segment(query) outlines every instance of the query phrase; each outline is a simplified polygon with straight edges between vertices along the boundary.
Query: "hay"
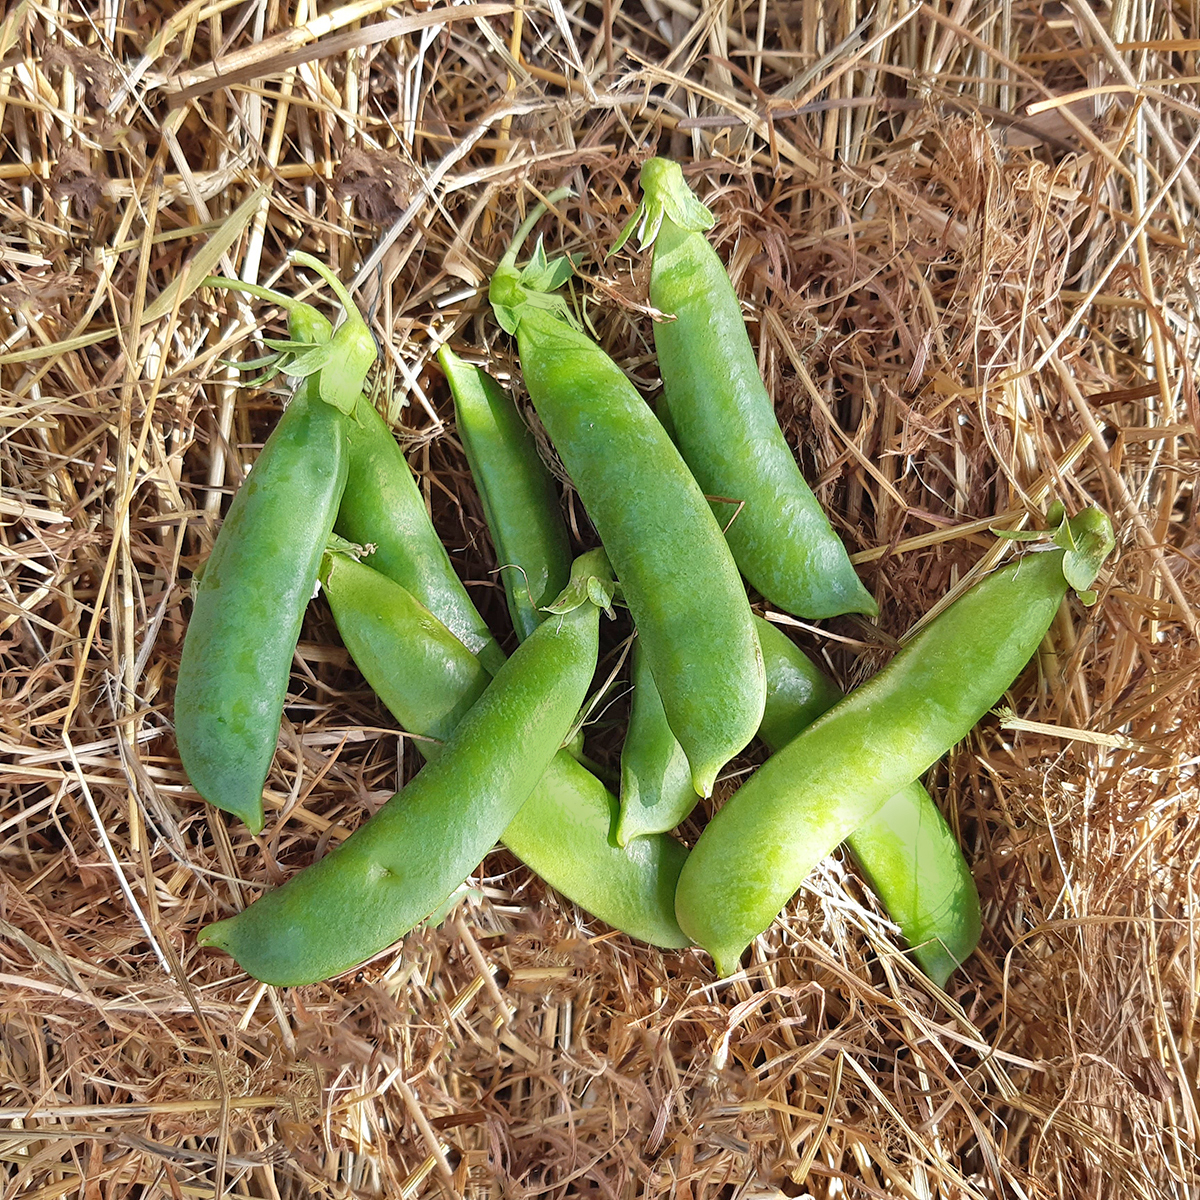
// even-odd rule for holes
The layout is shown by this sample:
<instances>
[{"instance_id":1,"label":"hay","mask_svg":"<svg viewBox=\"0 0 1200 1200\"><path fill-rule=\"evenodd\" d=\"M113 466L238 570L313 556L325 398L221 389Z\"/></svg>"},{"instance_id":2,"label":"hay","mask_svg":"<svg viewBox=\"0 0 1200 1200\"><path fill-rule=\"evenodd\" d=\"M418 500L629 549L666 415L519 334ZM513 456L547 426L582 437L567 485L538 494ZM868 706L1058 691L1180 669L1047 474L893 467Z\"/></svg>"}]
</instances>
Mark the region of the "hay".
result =
<instances>
[{"instance_id":1,"label":"hay","mask_svg":"<svg viewBox=\"0 0 1200 1200\"><path fill-rule=\"evenodd\" d=\"M10 1196L512 1196L1180 1197L1197 1194L1197 729L1197 314L1194 15L1165 5L832 4L693 5L689 0L436 6L122 5L14 4L0 23L0 245L2 792L0 1152ZM303 247L358 283L385 352L379 383L401 421L439 528L492 627L508 629L487 540L431 349L448 332L512 365L479 291L520 211L563 182L582 194L547 236L583 256L590 315L606 345L651 394L656 386L641 259L602 257L631 207L637 165L653 149L680 157L719 217L715 237L738 285L781 420L884 610L879 633L847 619L802 633L848 686L878 668L894 639L996 557L988 526L1024 526L1049 497L1101 503L1118 524L1119 550L1093 610L1069 605L1011 703L1024 728L989 720L933 772L930 785L960 834L984 898L984 942L942 997L900 956L894 928L842 858L826 861L734 979L717 985L699 953L663 954L611 933L497 850L454 916L340 981L283 993L255 985L221 955L196 950L194 931L326 851L416 768L415 756L350 665L319 601L304 625L261 840L205 810L182 775L171 734L171 700L191 575L282 403L281 389L241 393L223 360L252 355L258 325L280 315L194 290L206 269L300 289L285 253Z\"/></svg>"}]
</instances>

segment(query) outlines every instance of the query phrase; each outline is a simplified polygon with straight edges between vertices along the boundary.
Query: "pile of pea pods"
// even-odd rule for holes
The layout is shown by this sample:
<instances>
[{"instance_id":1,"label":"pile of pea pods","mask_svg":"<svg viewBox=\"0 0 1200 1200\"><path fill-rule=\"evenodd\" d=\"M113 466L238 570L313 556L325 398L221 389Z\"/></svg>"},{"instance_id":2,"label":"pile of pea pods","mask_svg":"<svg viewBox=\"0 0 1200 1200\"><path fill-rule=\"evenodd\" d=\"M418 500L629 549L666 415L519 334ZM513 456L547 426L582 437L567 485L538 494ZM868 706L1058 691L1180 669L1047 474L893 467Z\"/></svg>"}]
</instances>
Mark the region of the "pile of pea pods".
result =
<instances>
[{"instance_id":1,"label":"pile of pea pods","mask_svg":"<svg viewBox=\"0 0 1200 1200\"><path fill-rule=\"evenodd\" d=\"M753 614L746 583L773 608L807 620L879 612L804 479L776 421L730 280L706 236L714 221L673 162L655 157L641 171L643 200L614 250L634 234L653 254L649 291L663 394L657 415L581 325L559 290L574 271L568 259L548 260L540 240L523 268L516 258L545 205L531 212L493 274L488 295L498 324L515 339L527 394L602 543L573 560L556 485L512 399L490 376L443 345L438 354L495 548L518 646L507 659L456 576L393 433L361 390L376 347L345 290L312 258L296 256L330 280L347 313L337 331L311 307L232 280L208 280L285 304L290 335L253 367L298 377L301 385L235 498L196 588L174 700L179 755L197 792L259 833L264 824L263 799L303 613L319 579L349 655L427 760L414 779L338 847L236 915L204 927L199 942L228 951L251 976L280 986L318 982L359 965L444 908L497 840L586 911L634 937L669 950L699 945L726 977L823 858L844 840L923 971L940 987L975 948L981 923L972 875L944 818L918 779L994 706L1035 652L1070 587L1090 604L1092 583L1115 544L1109 519L1094 507L1069 518L1056 504L1026 554L984 578L920 630L878 674L845 697L783 631ZM598 657L599 620L619 603L633 616L631 712L621 757L619 799L592 770L580 736ZM689 851L672 833L756 735L771 753L709 821Z\"/></svg>"}]
</instances>

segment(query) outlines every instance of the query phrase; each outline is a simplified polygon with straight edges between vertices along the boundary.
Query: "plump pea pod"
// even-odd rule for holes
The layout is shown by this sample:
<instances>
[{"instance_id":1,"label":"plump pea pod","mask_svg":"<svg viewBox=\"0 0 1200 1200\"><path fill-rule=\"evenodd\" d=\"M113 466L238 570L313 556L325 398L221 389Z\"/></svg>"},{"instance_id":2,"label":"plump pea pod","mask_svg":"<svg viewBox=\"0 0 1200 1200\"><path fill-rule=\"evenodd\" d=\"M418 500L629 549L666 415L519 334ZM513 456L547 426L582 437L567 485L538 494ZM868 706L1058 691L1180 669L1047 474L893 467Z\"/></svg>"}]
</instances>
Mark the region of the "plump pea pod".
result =
<instances>
[{"instance_id":1,"label":"plump pea pod","mask_svg":"<svg viewBox=\"0 0 1200 1200\"><path fill-rule=\"evenodd\" d=\"M344 644L366 679L405 730L438 741L418 743L426 758L448 737L484 691L492 677L458 638L405 588L361 562L343 553L328 553L321 563L320 578Z\"/></svg>"},{"instance_id":2,"label":"plump pea pod","mask_svg":"<svg viewBox=\"0 0 1200 1200\"><path fill-rule=\"evenodd\" d=\"M956 743L994 705L1029 660L1048 629L1068 588L1088 585L1114 544L1108 517L1091 508L1055 531L1055 542L1067 548L1028 555L980 581L912 639L887 666L800 733L753 775L709 823L685 864L676 894L676 914L684 931L711 954L720 975L731 974L749 941L766 929L814 866Z\"/></svg>"},{"instance_id":3,"label":"plump pea pod","mask_svg":"<svg viewBox=\"0 0 1200 1200\"><path fill-rule=\"evenodd\" d=\"M553 293L571 273L566 259L547 262L540 243L523 271L514 266L517 250L540 213L535 208L493 275L488 296L502 328L516 336L525 383L543 424L560 455L618 575L671 728L688 757L695 790L709 796L718 771L751 740L761 718L765 688L761 658L745 592L723 536L697 484L657 419L611 357L572 324L564 299Z\"/></svg>"},{"instance_id":4,"label":"plump pea pod","mask_svg":"<svg viewBox=\"0 0 1200 1200\"><path fill-rule=\"evenodd\" d=\"M484 508L485 517L500 563L504 590L518 640L523 640L546 616L543 606L562 590L570 573L569 537L553 479L538 454L533 438L508 394L487 373L460 360L444 345L438 354L454 397L459 431ZM583 753L583 730L579 729L567 748L585 766L590 765Z\"/></svg>"},{"instance_id":5,"label":"plump pea pod","mask_svg":"<svg viewBox=\"0 0 1200 1200\"><path fill-rule=\"evenodd\" d=\"M262 791L276 745L292 661L306 607L313 592L318 567L347 479L346 439L352 419L319 398L317 381L310 378L289 405L234 498L198 585L182 651L174 705L177 744L183 766L194 787L209 803L240 818L254 834L264 827Z\"/></svg>"},{"instance_id":6,"label":"plump pea pod","mask_svg":"<svg viewBox=\"0 0 1200 1200\"><path fill-rule=\"evenodd\" d=\"M188 777L206 801L239 817L256 834L264 825L262 790L276 744L291 665L304 613L347 479L347 438L365 375L375 360L375 341L343 285L320 261L298 252L295 259L322 274L344 305L345 319L337 331L316 308L255 284L207 276L205 286L240 291L280 304L288 315L289 340L265 339L273 354L239 369L264 369L263 380L280 371L305 381L265 444L250 475L234 499L200 579L183 648L175 698L177 745Z\"/></svg>"},{"instance_id":7,"label":"plump pea pod","mask_svg":"<svg viewBox=\"0 0 1200 1200\"><path fill-rule=\"evenodd\" d=\"M615 836L619 845L630 845L632 838L673 830L691 813L699 798L679 764L683 752L667 725L653 682L640 659L635 642L631 717L622 753L621 812ZM792 642L772 625L756 616L754 622L763 654L766 682L765 708L757 734L774 751L842 697L839 691Z\"/></svg>"},{"instance_id":8,"label":"plump pea pod","mask_svg":"<svg viewBox=\"0 0 1200 1200\"><path fill-rule=\"evenodd\" d=\"M816 619L852 612L876 615L878 606L858 578L844 548L803 477L778 424L771 399L764 386L738 300L723 265L705 236L714 218L687 187L678 163L653 157L641 169L642 203L617 245L639 228L643 247L653 244L650 302L671 319L654 323L654 337L664 390L680 451L706 495L722 499L714 504L736 563L746 578L768 601L796 615Z\"/></svg>"},{"instance_id":9,"label":"plump pea pod","mask_svg":"<svg viewBox=\"0 0 1200 1200\"><path fill-rule=\"evenodd\" d=\"M485 856L541 779L574 720L595 670L598 642L598 608L585 600L542 625L504 664L434 758L420 773L338 848L232 918L204 927L199 943L224 949L255 978L276 985L303 985L339 974L386 948L441 905ZM600 559L577 560L578 577L601 570Z\"/></svg>"},{"instance_id":10,"label":"plump pea pod","mask_svg":"<svg viewBox=\"0 0 1200 1200\"><path fill-rule=\"evenodd\" d=\"M605 922L649 944L678 949L688 944L674 917L674 889L687 850L674 839L662 836L639 839L627 852L612 845L609 837L618 807L611 792L564 749L557 753L533 792L502 834L501 840L547 883ZM487 685L488 676L475 657L400 586L363 565L336 555L328 557L323 568L327 594L344 643L368 682L404 728L418 736L417 747L428 757L435 757L461 717Z\"/></svg>"},{"instance_id":11,"label":"plump pea pod","mask_svg":"<svg viewBox=\"0 0 1200 1200\"><path fill-rule=\"evenodd\" d=\"M914 781L891 797L884 806L846 839L866 879L900 929L921 969L941 987L951 974L974 950L981 931L980 904L974 880L947 822L923 786ZM759 735L774 754L841 698L840 691L789 637L765 621L758 628L767 676L767 704Z\"/></svg>"},{"instance_id":12,"label":"plump pea pod","mask_svg":"<svg viewBox=\"0 0 1200 1200\"><path fill-rule=\"evenodd\" d=\"M667 722L659 694L646 663L640 638L634 641L632 656L632 677L633 687L629 722L621 756L620 812L615 834L618 846L629 847L640 837L667 832L675 828L688 816L698 801L686 755Z\"/></svg>"},{"instance_id":13,"label":"plump pea pod","mask_svg":"<svg viewBox=\"0 0 1200 1200\"><path fill-rule=\"evenodd\" d=\"M372 566L403 585L444 622L493 675L504 662L504 656L454 570L445 549L431 525L425 504L403 453L383 418L370 403L361 403L357 421L349 436L349 479L335 527L337 533L352 542L376 546L369 560Z\"/></svg>"},{"instance_id":14,"label":"plump pea pod","mask_svg":"<svg viewBox=\"0 0 1200 1200\"><path fill-rule=\"evenodd\" d=\"M538 453L534 438L507 392L486 372L461 360L444 344L436 355L446 375L454 401L458 431L481 500L501 571L511 617L519 639L524 640L542 621L541 607L551 602L566 585L571 565L570 544L553 479Z\"/></svg>"}]
</instances>

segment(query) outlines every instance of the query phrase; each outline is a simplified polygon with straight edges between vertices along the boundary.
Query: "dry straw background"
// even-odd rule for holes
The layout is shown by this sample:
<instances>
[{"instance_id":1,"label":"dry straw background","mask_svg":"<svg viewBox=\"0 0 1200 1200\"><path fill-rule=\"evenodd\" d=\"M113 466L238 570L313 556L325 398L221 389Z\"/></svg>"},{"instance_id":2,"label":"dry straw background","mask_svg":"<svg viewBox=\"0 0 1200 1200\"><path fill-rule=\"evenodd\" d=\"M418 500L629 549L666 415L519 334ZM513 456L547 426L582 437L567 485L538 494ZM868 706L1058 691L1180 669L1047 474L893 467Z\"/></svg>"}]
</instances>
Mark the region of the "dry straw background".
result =
<instances>
[{"instance_id":1,"label":"dry straw background","mask_svg":"<svg viewBox=\"0 0 1200 1200\"><path fill-rule=\"evenodd\" d=\"M0 550L0 751L0 1153L8 1197L632 1197L1177 1198L1199 1196L1197 813L1197 428L1200 13L1162 0L877 0L582 0L464 4L242 0L19 0L0 19ZM452 918L335 983L283 992L258 986L221 955L196 950L194 932L327 851L416 768L412 753L350 664L319 599L304 626L260 838L204 809L181 773L171 732L172 694L192 574L287 395L283 386L240 392L225 359L255 356L279 313L195 289L208 269L302 292L286 253L305 248L354 281L384 351L377 382L459 569L495 630L511 638L484 528L431 351L447 336L511 371L511 348L488 317L481 287L521 212L558 184L582 194L545 225L551 245L581 252L590 314L606 345L652 398L657 385L641 256L602 257L634 203L637 165L655 150L678 157L719 216L714 235L742 297L781 420L883 609L878 629L848 620L794 630L850 686L934 603L998 557L988 526L1030 527L1050 497L1105 507L1119 534L1093 610L1071 601L1009 700L1023 727L990 718L929 779L961 837L984 901L983 944L940 995L900 955L895 931L844 859L827 861L735 978L717 985L700 953L660 953L607 930L497 850ZM614 753L620 704L596 728L596 754Z\"/></svg>"}]
</instances>

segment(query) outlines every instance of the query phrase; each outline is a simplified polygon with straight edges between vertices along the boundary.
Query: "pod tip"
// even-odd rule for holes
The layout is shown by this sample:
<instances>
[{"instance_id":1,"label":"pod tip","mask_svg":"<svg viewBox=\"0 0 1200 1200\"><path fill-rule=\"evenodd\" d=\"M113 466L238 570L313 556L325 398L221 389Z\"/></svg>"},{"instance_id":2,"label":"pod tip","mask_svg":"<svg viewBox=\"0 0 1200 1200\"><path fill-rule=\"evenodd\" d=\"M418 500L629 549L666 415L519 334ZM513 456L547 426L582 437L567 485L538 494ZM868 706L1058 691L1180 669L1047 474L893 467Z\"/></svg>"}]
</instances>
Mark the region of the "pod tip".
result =
<instances>
[{"instance_id":1,"label":"pod tip","mask_svg":"<svg viewBox=\"0 0 1200 1200\"><path fill-rule=\"evenodd\" d=\"M719 979L725 979L741 970L740 961L742 950L719 950L709 950L714 962L714 968Z\"/></svg>"},{"instance_id":2,"label":"pod tip","mask_svg":"<svg viewBox=\"0 0 1200 1200\"><path fill-rule=\"evenodd\" d=\"M228 942L227 935L233 918L228 918L205 925L197 935L197 945L216 948L228 952Z\"/></svg>"}]
</instances>

